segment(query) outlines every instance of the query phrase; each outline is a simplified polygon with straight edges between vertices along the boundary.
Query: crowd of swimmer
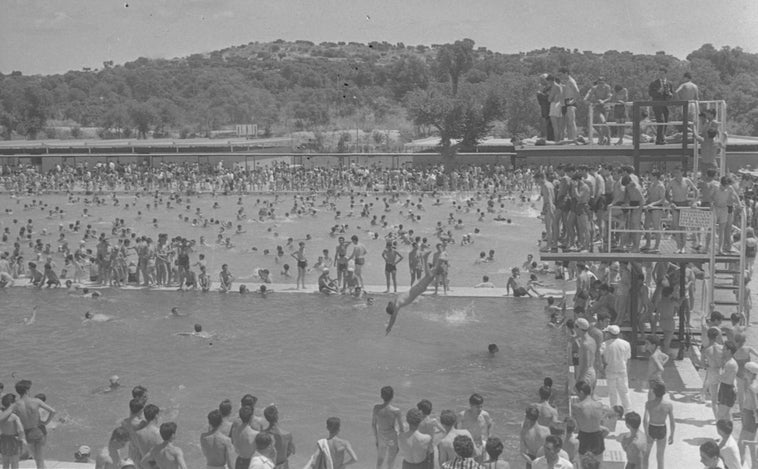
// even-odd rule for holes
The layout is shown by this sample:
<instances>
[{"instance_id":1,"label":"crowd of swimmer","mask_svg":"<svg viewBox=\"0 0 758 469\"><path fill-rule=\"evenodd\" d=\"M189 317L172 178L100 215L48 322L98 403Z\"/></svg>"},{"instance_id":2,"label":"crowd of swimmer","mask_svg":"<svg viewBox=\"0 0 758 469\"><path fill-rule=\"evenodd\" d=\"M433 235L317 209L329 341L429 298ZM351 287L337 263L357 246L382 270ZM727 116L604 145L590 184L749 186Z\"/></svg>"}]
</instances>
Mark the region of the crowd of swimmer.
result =
<instances>
[{"instance_id":1,"label":"crowd of swimmer","mask_svg":"<svg viewBox=\"0 0 758 469\"><path fill-rule=\"evenodd\" d=\"M251 166L238 163L227 167L220 163L216 165L202 165L196 162L162 163L152 166L147 163L98 162L91 165L87 161L75 165L63 163L44 172L34 165L7 166L0 167L0 188L15 194L37 194L47 192L61 193L83 191L95 192L112 191L132 192L158 190L164 192L192 193L205 192L235 194L245 194L253 192L287 191L306 192L375 191L375 189L413 192L450 191L505 191L530 190L533 183L529 175L521 171L515 171L503 165L463 165L448 173L439 165L417 166L408 164L396 169L383 168L382 164L338 166L321 166L307 167L280 162Z\"/></svg>"},{"instance_id":2,"label":"crowd of swimmer","mask_svg":"<svg viewBox=\"0 0 758 469\"><path fill-rule=\"evenodd\" d=\"M83 282L114 286L132 285L167 286L208 291L216 278L222 291L231 290L234 277L225 264L218 273L209 273L204 253L200 253L196 262L190 262L190 255L212 243L233 249L232 237L246 232L242 224L251 220L263 222L315 216L320 212L331 212L335 221L327 233L331 238L339 238L333 256L326 248L314 263L305 258L304 248L311 235L297 243L290 237L282 244L261 249L260 253L273 259L275 266L281 265L280 279L286 280L296 275L296 285L304 287L305 273L315 270L319 275L319 290L325 293L341 291L360 294L363 287L362 267L367 250L354 234L346 241L350 219L365 219L365 236L370 239L386 238L386 248L382 253L389 292L391 280L395 292L397 264L406 257L398 252L398 243L410 246L407 256L411 274L411 284L422 275L424 253L434 250L433 263L441 256L439 284L447 288L447 261L445 250L448 244L470 245L479 228L456 239L452 231L464 229L463 221L454 213L477 213L479 222L489 218L510 223L504 212L504 201L515 198L517 193L504 187L524 189L518 192L521 202L526 203L531 195L523 181L531 181L530 170L504 174L504 185L490 192L476 192L463 202L452 201L453 210L446 221L438 221L434 227L434 234L438 241L433 249L433 240L417 235L411 226L420 222L424 207L424 193L401 198L400 192L383 193L379 203L369 202L369 192L293 194L289 212L280 208L287 201L276 192L273 202L256 199L253 209L257 212L248 216L242 196L237 201L236 220L222 220L191 206L192 199L201 196L192 191L186 193L153 191L149 192L135 191L133 200L115 193L87 195L68 193L68 203L84 205L79 218L69 224L58 224L57 243L45 243L46 229L36 230L33 219L9 221L15 210L46 212L48 220L63 219L69 215L60 207L51 207L35 197L21 207L21 198L16 198L16 205L5 209L9 223L2 228L2 244L13 244L13 249L0 254L0 286L12 285L19 277L28 277L32 285L39 287L75 286ZM91 206L110 206L130 210L130 202L139 220L152 209L178 209L180 221L194 228L217 231L216 239L209 241L202 235L195 239L161 233L155 240L128 227L123 218L114 218L109 232L98 232L88 220ZM254 280L263 284L258 293L267 293L265 284L272 282L273 266L256 269ZM385 215L398 205L409 227L390 225ZM340 197L349 197L349 211L343 214L336 205ZM442 205L437 192L431 192L432 205ZM279 235L275 223L266 229L275 236ZM482 254L481 262L494 260L492 249L488 257ZM329 276L328 268L336 268L336 279ZM152 228L159 229L159 220L153 217ZM24 251L27 246L33 251L28 260ZM55 257L63 257L62 266L57 265ZM79 238L77 246L68 242L72 238ZM449 181L457 187L457 179L451 177ZM378 215L373 212L382 209L386 213ZM213 209L220 208L219 202L214 202ZM483 201L487 208L477 208ZM241 292L245 292L247 287L240 285ZM297 268L290 270L290 262ZM441 188L449 189L446 182Z\"/></svg>"}]
</instances>

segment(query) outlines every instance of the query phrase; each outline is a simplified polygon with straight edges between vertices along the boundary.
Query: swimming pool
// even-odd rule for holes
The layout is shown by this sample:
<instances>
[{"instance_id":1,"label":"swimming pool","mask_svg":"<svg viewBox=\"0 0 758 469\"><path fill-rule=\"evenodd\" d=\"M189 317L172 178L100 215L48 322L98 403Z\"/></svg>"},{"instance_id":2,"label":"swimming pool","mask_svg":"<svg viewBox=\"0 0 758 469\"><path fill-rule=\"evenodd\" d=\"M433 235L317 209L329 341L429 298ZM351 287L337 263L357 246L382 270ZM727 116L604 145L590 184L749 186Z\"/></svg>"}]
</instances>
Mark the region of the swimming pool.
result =
<instances>
[{"instance_id":1,"label":"swimming pool","mask_svg":"<svg viewBox=\"0 0 758 469\"><path fill-rule=\"evenodd\" d=\"M17 379L31 378L33 393L46 392L49 402L66 421L50 432L48 456L68 461L79 444L102 448L115 425L128 414L129 389L139 383L149 388L149 400L161 408L161 421L175 420L179 426L177 442L184 450L190 469L204 467L198 440L206 425L206 415L224 398L231 399L237 412L241 395L250 392L259 398L258 414L272 401L279 405L282 427L292 432L299 452L291 459L292 467L302 467L317 438L324 436L326 417L340 416L343 436L351 441L361 460L358 467L373 467L376 455L370 426L372 405L379 402L379 387L393 385L402 414L424 397L434 404L434 416L444 409L464 410L471 392L480 392L496 425L495 433L505 440L508 460L518 461L518 434L525 406L536 399L536 391L545 376L553 376L556 389L563 389L563 338L560 331L546 327L541 302L535 300L422 298L403 311L391 336L383 336L386 316L380 303L367 307L348 298L275 294L264 299L234 294L103 290L104 298L92 299L56 291L17 288L0 291L2 304L0 340L4 366L0 378L8 390ZM121 376L122 389L109 394L92 393L113 374ZM216 335L211 340L174 335L181 331L190 331L196 322ZM113 315L112 322L82 324L82 314L87 310ZM20 319L29 315L33 304L39 306L36 323L26 327ZM180 318L168 317L173 305L191 316ZM491 358L486 351L489 343L498 343L501 352Z\"/></svg>"}]
</instances>

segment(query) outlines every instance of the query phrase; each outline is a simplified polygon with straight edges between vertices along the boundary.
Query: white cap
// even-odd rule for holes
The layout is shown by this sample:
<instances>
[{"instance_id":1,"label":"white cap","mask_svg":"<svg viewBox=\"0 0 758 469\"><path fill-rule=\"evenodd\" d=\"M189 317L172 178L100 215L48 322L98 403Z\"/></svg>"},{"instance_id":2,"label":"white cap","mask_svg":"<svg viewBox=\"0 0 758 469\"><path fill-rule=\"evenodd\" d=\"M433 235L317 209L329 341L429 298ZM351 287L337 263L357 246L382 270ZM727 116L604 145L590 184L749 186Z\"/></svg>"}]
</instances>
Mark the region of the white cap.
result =
<instances>
[{"instance_id":1,"label":"white cap","mask_svg":"<svg viewBox=\"0 0 758 469\"><path fill-rule=\"evenodd\" d=\"M620 329L618 325L609 325L605 330L605 331L614 336L616 336L620 334Z\"/></svg>"}]
</instances>

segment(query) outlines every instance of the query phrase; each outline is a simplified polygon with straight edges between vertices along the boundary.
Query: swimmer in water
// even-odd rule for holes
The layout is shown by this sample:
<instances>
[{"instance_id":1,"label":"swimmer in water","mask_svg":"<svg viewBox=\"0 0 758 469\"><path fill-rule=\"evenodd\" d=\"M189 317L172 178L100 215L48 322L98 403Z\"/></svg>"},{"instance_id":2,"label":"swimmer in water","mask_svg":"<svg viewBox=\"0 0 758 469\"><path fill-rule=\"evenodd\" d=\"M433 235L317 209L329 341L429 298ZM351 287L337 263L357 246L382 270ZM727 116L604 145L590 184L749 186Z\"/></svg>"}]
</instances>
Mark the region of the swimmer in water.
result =
<instances>
[{"instance_id":1,"label":"swimmer in water","mask_svg":"<svg viewBox=\"0 0 758 469\"><path fill-rule=\"evenodd\" d=\"M202 330L202 326L199 324L194 324L194 332L182 332L175 334L181 336L188 336L201 338L205 339L209 339L213 337L213 334L206 332Z\"/></svg>"},{"instance_id":2,"label":"swimmer in water","mask_svg":"<svg viewBox=\"0 0 758 469\"><path fill-rule=\"evenodd\" d=\"M120 387L120 379L118 375L114 375L109 378L109 384L106 386L101 386L92 391L93 394L104 394L112 392L116 390Z\"/></svg>"},{"instance_id":3,"label":"swimmer in water","mask_svg":"<svg viewBox=\"0 0 758 469\"><path fill-rule=\"evenodd\" d=\"M86 318L82 321L83 323L90 322L107 322L113 320L113 317L104 314L98 313L94 313L94 314L89 311L87 311L84 316Z\"/></svg>"},{"instance_id":4,"label":"swimmer in water","mask_svg":"<svg viewBox=\"0 0 758 469\"><path fill-rule=\"evenodd\" d=\"M422 260L426 274L417 282L412 286L408 292L398 295L394 300L389 302L386 308L386 312L390 315L390 319L386 328L386 335L389 334L397 318L398 313L401 308L410 304L427 289L427 288L436 277L436 264L430 269L428 262L428 258L431 253L431 250L423 255Z\"/></svg>"},{"instance_id":5,"label":"swimmer in water","mask_svg":"<svg viewBox=\"0 0 758 469\"><path fill-rule=\"evenodd\" d=\"M254 291L252 292L259 295L264 298L268 295L267 294L271 293L275 290L270 289L265 285L260 285L260 287Z\"/></svg>"},{"instance_id":6,"label":"swimmer in water","mask_svg":"<svg viewBox=\"0 0 758 469\"><path fill-rule=\"evenodd\" d=\"M172 307L171 310L171 315L175 317L184 317L189 315L185 313L181 313L178 308L179 307Z\"/></svg>"},{"instance_id":7,"label":"swimmer in water","mask_svg":"<svg viewBox=\"0 0 758 469\"><path fill-rule=\"evenodd\" d=\"M493 343L488 345L488 351L490 355L491 356L499 352L499 347L497 346L498 345Z\"/></svg>"},{"instance_id":8,"label":"swimmer in water","mask_svg":"<svg viewBox=\"0 0 758 469\"><path fill-rule=\"evenodd\" d=\"M23 320L25 325L33 325L36 320L36 314L38 307L34 306L32 310L32 313L30 317Z\"/></svg>"}]
</instances>

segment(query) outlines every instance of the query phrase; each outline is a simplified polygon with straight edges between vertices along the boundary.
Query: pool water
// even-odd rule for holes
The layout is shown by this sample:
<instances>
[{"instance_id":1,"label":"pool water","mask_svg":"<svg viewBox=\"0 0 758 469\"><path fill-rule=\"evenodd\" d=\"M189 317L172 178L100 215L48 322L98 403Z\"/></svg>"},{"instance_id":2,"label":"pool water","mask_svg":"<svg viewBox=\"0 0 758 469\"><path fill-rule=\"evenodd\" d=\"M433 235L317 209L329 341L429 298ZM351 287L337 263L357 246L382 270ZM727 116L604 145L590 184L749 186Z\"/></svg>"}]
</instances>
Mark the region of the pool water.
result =
<instances>
[{"instance_id":1,"label":"pool water","mask_svg":"<svg viewBox=\"0 0 758 469\"><path fill-rule=\"evenodd\" d=\"M382 385L394 386L397 405L404 413L424 397L433 403L435 417L443 409L463 410L471 393L480 392L495 422L495 433L505 441L508 460L519 463L518 436L525 406L534 401L544 376L553 376L556 389L563 390L564 339L559 331L546 327L541 300L423 297L402 311L392 335L384 337L386 317L381 297L370 307L349 298L275 293L264 299L252 295L105 289L101 299L84 298L62 290L0 289L0 351L4 360L0 378L8 391L19 378L32 379L33 393L44 392L65 421L51 431L48 453L54 458L69 461L79 444L103 447L113 427L128 414L129 390L139 383L149 388L149 399L162 409L161 421L175 420L179 424L178 444L184 449L190 469L203 467L198 435L206 428L206 415L224 398L232 399L236 416L241 395L251 393L259 398L258 414L272 401L280 407L282 428L293 432L298 451L291 461L294 467L302 467L319 437L325 436L325 418L338 415L342 420L342 435L351 441L361 460L357 467L374 467L376 454L369 422ZM122 217L135 232L157 238L158 233L198 240L202 235L211 245L198 248L190 258L194 264L198 253L206 253L210 275L215 279L222 263L227 263L238 279L255 283L255 268L270 268L274 283L295 283L278 275L284 262L295 264L287 255L278 264L270 253L292 236L296 242L311 234L305 252L312 266L324 247L333 255L336 240L327 234L334 223L349 223L346 239L357 233L369 250L363 278L368 285L384 285L383 237L387 229L370 226L368 218L344 217L337 221L323 206L315 217L284 218L292 206L292 196L280 197L275 221L257 222L255 200L274 200L271 196L249 196L242 199L249 219L236 221L237 197L197 196L175 208L145 208L152 197L119 196L120 206L88 206L89 217L83 217L84 197L72 204L63 195L1 199L0 221L15 235L26 220L33 219L35 235L55 248L60 222L72 249L84 235L64 230L76 220L110 236L111 220ZM513 222L478 221L477 206L484 211L486 200L480 200L469 212L451 207L472 195L443 196L438 207L426 196L420 224L407 222L407 210L397 204L384 213L380 196L371 195L364 200L375 203L373 213L386 216L390 226L402 223L435 244L434 226L438 220L457 237L480 228L471 246L450 245L450 287L475 285L487 274L497 286L504 286L511 267L523 263L528 252L535 254L541 226L533 204L506 200L504 212ZM189 222L198 206L207 217L244 225L245 234L229 234L234 245L231 249L214 244L219 226L193 227ZM114 374L120 375L123 388L110 394L92 393ZM176 332L191 331L195 322L216 335L212 340L177 336ZM83 313L88 310L113 316L112 322L82 324ZM495 263L474 264L480 251L496 250ZM410 282L405 260L397 271L400 286ZM458 231L445 222L451 212L466 225ZM350 211L348 196L336 200L343 215ZM172 319L168 314L174 305L190 316ZM38 305L37 321L28 327L22 323ZM488 343L497 343L501 351L492 358L487 353ZM63 217L46 215L56 205L66 211ZM315 289L316 271L308 274L307 285ZM369 240L367 230L380 232L379 240ZM27 260L34 258L30 247L22 251ZM36 198L43 206L25 209ZM401 244L398 249L406 258L409 247ZM12 241L0 246L0 250L11 251ZM60 255L55 254L58 270L64 264ZM95 239L85 243L94 250Z\"/></svg>"},{"instance_id":2,"label":"pool water","mask_svg":"<svg viewBox=\"0 0 758 469\"><path fill-rule=\"evenodd\" d=\"M175 420L179 427L177 442L184 449L190 469L204 466L198 440L208 413L224 398L232 399L236 416L241 395L249 392L259 397L259 410L272 401L279 406L282 427L293 432L298 452L290 461L301 468L318 438L324 435L326 417L340 416L343 436L351 440L361 460L359 467L372 467L376 456L370 427L372 406L379 401L379 388L390 384L396 389L396 403L404 413L424 397L434 404L434 416L444 409L463 410L471 393L480 392L496 424L495 433L505 440L508 459L518 461L518 433L524 407L535 400L536 391L545 376L553 376L557 389L562 389L563 341L560 331L546 327L539 301L504 299L452 299L424 297L403 311L391 336L383 335L386 316L381 305L367 306L346 298L276 294L263 298L236 295L105 290L103 299L87 299L57 291L34 291L16 288L3 291L0 339L4 365L0 379L9 388L19 378L33 379L33 393L43 392L65 421L50 432L49 455L68 461L79 444L102 447L116 424L127 415L130 388L140 383L149 389L149 400L161 408L161 421ZM113 374L120 375L123 389L107 394L92 393ZM177 331L190 331L196 322L216 335L211 339L176 336ZM116 318L110 322L81 324L85 310L104 312ZM20 319L29 315L32 305L38 305L37 320L26 327ZM168 317L172 305L191 315L183 318ZM501 351L492 358L486 350L489 343L497 343Z\"/></svg>"}]
</instances>

